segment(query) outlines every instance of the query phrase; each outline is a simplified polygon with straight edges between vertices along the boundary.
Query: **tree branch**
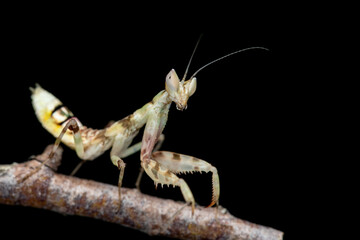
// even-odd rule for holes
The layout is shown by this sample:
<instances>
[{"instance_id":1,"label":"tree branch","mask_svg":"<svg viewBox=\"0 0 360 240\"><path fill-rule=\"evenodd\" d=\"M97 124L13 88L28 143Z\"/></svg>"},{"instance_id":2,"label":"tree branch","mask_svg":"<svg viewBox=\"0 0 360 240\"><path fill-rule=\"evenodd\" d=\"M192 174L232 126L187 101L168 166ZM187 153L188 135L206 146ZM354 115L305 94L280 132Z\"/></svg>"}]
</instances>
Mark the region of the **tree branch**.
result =
<instances>
[{"instance_id":1,"label":"tree branch","mask_svg":"<svg viewBox=\"0 0 360 240\"><path fill-rule=\"evenodd\" d=\"M64 214L85 216L119 224L139 230L152 235L160 235L183 239L237 239L250 240L255 239L273 240L282 239L283 233L277 230L252 223L236 218L226 211L210 208L196 207L194 217L191 216L191 209L188 205L173 218L175 212L182 208L184 203L165 199L161 199L143 194L135 189L122 188L121 208L119 210L118 187L110 185L55 173L61 162L62 149L59 148L53 159L25 181L21 181L26 175L35 170L42 160L46 159L53 146L49 145L42 154L27 162L19 164L15 163L8 165L0 165L0 203L12 205L19 205L47 209Z\"/></svg>"}]
</instances>

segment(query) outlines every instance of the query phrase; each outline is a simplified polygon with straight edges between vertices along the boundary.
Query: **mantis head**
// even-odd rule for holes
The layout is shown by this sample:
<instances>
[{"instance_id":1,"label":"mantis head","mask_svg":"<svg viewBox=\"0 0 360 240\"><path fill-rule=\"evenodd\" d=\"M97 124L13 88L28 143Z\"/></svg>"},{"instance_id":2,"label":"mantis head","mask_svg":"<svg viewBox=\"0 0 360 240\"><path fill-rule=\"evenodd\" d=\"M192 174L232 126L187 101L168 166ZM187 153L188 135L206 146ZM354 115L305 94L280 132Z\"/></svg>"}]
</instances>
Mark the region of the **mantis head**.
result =
<instances>
[{"instance_id":1,"label":"mantis head","mask_svg":"<svg viewBox=\"0 0 360 240\"><path fill-rule=\"evenodd\" d=\"M193 77L186 81L182 80L180 82L179 78L174 69L173 69L167 74L166 79L165 88L171 100L176 104L176 108L179 110L183 110L187 108L187 102L189 98L189 97L193 95L196 89L197 82L196 77Z\"/></svg>"},{"instance_id":2,"label":"mantis head","mask_svg":"<svg viewBox=\"0 0 360 240\"><path fill-rule=\"evenodd\" d=\"M195 75L205 68L212 64L230 56L236 54L253 49L257 49L268 50L267 48L261 47L251 47L232 52L228 54L218 58L204 65L196 71L190 78L190 79L185 81L189 68L191 62L195 52L201 39L201 35L197 42L189 61L187 66L183 77L181 81L180 80L174 69L173 69L167 74L166 79L165 88L171 100L176 103L177 110L183 110L187 108L187 102L189 97L193 95L196 89L197 81Z\"/></svg>"}]
</instances>

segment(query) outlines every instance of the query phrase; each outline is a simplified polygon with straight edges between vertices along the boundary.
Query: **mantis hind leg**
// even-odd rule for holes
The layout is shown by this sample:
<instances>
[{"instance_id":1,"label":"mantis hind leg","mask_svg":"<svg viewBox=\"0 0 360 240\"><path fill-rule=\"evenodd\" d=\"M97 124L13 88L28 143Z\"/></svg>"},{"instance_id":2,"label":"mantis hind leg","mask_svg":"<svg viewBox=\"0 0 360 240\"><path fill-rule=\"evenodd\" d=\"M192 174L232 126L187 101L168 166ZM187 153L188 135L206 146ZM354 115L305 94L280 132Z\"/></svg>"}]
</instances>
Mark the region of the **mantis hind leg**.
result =
<instances>
[{"instance_id":1,"label":"mantis hind leg","mask_svg":"<svg viewBox=\"0 0 360 240\"><path fill-rule=\"evenodd\" d=\"M56 140L52 153L50 153L49 158L52 158L51 154L56 151L61 141L61 140L68 129L72 131L73 133L74 141L75 145L75 149L78 156L82 160L75 168L71 173L70 175L72 176L76 174L76 173L85 162L86 160L83 159L84 155L84 148L81 136L80 129L77 118L73 117L67 122L67 123L60 134Z\"/></svg>"},{"instance_id":2,"label":"mantis hind leg","mask_svg":"<svg viewBox=\"0 0 360 240\"><path fill-rule=\"evenodd\" d=\"M63 137L67 130L71 130L73 133L75 145L76 153L81 159L84 155L84 149L81 137L80 128L77 118L73 117L68 120L68 121L56 139L54 146L47 159L40 164L35 170L31 172L22 179L22 181L25 181L30 177L39 171L42 167L44 165L50 160L54 157L54 155L60 144Z\"/></svg>"}]
</instances>

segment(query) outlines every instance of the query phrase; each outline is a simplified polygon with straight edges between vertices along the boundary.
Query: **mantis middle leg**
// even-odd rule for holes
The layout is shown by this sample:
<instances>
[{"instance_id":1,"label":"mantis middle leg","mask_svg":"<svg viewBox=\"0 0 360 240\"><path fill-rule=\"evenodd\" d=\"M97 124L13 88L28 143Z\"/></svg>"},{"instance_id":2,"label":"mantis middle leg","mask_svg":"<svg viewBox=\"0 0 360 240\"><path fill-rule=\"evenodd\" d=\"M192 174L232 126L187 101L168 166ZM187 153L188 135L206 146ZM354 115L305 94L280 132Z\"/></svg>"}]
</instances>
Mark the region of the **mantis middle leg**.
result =
<instances>
[{"instance_id":1,"label":"mantis middle leg","mask_svg":"<svg viewBox=\"0 0 360 240\"><path fill-rule=\"evenodd\" d=\"M122 158L124 158L128 156L133 154L141 149L142 143L142 142L137 143L129 147L128 146L129 144L137 133L134 133L133 136L127 137L121 134L117 135L115 138L110 155L112 163L119 168L120 171L119 176L118 182L119 200L121 200L121 190L122 182L124 174L125 166L126 166ZM121 204L121 201L119 201L119 204Z\"/></svg>"},{"instance_id":2,"label":"mantis middle leg","mask_svg":"<svg viewBox=\"0 0 360 240\"><path fill-rule=\"evenodd\" d=\"M117 156L115 152L117 150L116 149L120 149L120 144L122 147L123 142L118 140L117 139L118 143L122 142L116 147L117 146L112 147L115 148L114 152L111 155L113 162L113 164L117 166L120 170L120 168L125 168L125 163L120 165L124 166L123 167L119 167L117 161L119 160L121 164L121 159L131 155L137 152L138 151L140 151L142 142L137 142L139 143L134 144L121 152L122 151L117 151L119 152ZM157 142L153 151L157 151L160 149L165 138L164 134L161 134ZM141 166L139 174L136 181L135 185L138 190L140 190L140 183L144 170ZM119 177L119 182L121 177L122 180L123 175ZM120 181L119 184L121 187L121 183Z\"/></svg>"}]
</instances>

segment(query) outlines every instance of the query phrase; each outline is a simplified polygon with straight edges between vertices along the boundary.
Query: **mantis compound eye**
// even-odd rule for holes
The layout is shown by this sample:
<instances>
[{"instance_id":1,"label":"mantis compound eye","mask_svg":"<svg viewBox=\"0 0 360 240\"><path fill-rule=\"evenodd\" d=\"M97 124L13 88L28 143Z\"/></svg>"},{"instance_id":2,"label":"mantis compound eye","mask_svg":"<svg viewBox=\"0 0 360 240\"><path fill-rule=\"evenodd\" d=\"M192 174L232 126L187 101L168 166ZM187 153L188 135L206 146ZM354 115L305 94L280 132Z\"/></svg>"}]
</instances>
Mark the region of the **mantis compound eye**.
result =
<instances>
[{"instance_id":1,"label":"mantis compound eye","mask_svg":"<svg viewBox=\"0 0 360 240\"><path fill-rule=\"evenodd\" d=\"M173 69L167 74L166 79L166 90L167 90L169 94L173 94L178 91L179 87L180 84L179 79L174 69Z\"/></svg>"},{"instance_id":2,"label":"mantis compound eye","mask_svg":"<svg viewBox=\"0 0 360 240\"><path fill-rule=\"evenodd\" d=\"M196 90L197 85L197 81L196 77L193 77L190 81L188 89L189 93L189 96L192 96Z\"/></svg>"}]
</instances>

